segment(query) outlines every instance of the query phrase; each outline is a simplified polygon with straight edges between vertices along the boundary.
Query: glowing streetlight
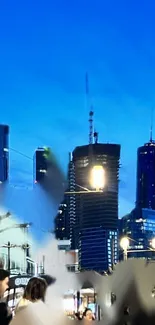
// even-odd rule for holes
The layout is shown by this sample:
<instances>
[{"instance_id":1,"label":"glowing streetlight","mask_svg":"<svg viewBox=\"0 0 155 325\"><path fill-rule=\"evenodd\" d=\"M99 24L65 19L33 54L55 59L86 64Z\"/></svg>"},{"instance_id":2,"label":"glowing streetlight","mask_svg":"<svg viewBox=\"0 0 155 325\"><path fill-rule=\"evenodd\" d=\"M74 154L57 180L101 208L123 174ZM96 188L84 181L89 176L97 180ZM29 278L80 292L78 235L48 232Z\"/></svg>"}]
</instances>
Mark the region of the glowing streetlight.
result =
<instances>
[{"instance_id":1,"label":"glowing streetlight","mask_svg":"<svg viewBox=\"0 0 155 325\"><path fill-rule=\"evenodd\" d=\"M90 180L92 188L95 188L96 190L103 189L105 185L105 171L102 166L94 166L92 169L91 174L91 178Z\"/></svg>"},{"instance_id":2,"label":"glowing streetlight","mask_svg":"<svg viewBox=\"0 0 155 325\"><path fill-rule=\"evenodd\" d=\"M123 237L120 242L120 246L122 247L123 251L123 259L126 260L127 260L127 254L129 245L129 241L128 237Z\"/></svg>"}]
</instances>

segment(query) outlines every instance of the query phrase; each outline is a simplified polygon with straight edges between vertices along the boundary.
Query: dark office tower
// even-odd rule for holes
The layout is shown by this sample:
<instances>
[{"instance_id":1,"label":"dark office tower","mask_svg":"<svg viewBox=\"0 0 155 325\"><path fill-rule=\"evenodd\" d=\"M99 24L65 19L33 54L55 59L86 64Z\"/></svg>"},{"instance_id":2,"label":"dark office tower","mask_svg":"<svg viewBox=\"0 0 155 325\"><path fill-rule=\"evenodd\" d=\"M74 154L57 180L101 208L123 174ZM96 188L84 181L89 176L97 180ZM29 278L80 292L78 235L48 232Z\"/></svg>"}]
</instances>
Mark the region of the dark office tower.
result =
<instances>
[{"instance_id":1,"label":"dark office tower","mask_svg":"<svg viewBox=\"0 0 155 325\"><path fill-rule=\"evenodd\" d=\"M74 164L72 160L72 155L70 152L69 155L68 172L66 190L67 194L65 194L63 202L60 204L58 213L55 219L55 234L57 239L65 240L68 239L68 240L73 237L73 230L75 222L75 194L71 193L75 191L75 173Z\"/></svg>"},{"instance_id":2,"label":"dark office tower","mask_svg":"<svg viewBox=\"0 0 155 325\"><path fill-rule=\"evenodd\" d=\"M136 203L136 207L141 208L148 208L155 210L155 143L151 138L150 142L146 143L143 147L138 148L137 157L137 184Z\"/></svg>"},{"instance_id":3,"label":"dark office tower","mask_svg":"<svg viewBox=\"0 0 155 325\"><path fill-rule=\"evenodd\" d=\"M69 239L69 232L67 230L67 205L65 201L65 200L59 205L59 209L57 215L55 219L55 236L57 240L64 240Z\"/></svg>"},{"instance_id":4,"label":"dark office tower","mask_svg":"<svg viewBox=\"0 0 155 325\"><path fill-rule=\"evenodd\" d=\"M34 166L33 172L34 174L34 183L38 183L42 182L47 171L48 165L48 153L49 149L47 148L39 148L35 151L34 158L34 162L33 160Z\"/></svg>"},{"instance_id":5,"label":"dark office tower","mask_svg":"<svg viewBox=\"0 0 155 325\"><path fill-rule=\"evenodd\" d=\"M96 142L95 144L91 144L75 148L73 152L73 161L75 172L75 190L80 193L76 195L76 200L75 204L76 210L75 224L73 233L72 242L79 251L79 264L81 270L87 270L104 271L117 262L118 253L117 246L118 212L118 192L119 170L120 149L120 145L112 144L100 144ZM94 166L102 167L104 172L105 184L101 192L97 191L91 192L87 190L93 190L92 186L90 183L92 170Z\"/></svg>"},{"instance_id":6,"label":"dark office tower","mask_svg":"<svg viewBox=\"0 0 155 325\"><path fill-rule=\"evenodd\" d=\"M0 183L2 183L8 180L9 172L9 126L5 125L0 125Z\"/></svg>"}]
</instances>

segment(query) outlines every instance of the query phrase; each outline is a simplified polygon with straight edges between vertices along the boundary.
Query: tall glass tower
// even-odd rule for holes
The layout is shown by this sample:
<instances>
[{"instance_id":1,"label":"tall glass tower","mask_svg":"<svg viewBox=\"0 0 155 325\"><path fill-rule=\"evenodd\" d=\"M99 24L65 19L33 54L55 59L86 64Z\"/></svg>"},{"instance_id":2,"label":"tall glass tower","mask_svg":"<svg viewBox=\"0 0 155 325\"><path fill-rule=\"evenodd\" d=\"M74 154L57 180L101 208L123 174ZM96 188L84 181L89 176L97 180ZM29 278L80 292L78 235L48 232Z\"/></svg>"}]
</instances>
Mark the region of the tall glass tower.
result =
<instances>
[{"instance_id":1,"label":"tall glass tower","mask_svg":"<svg viewBox=\"0 0 155 325\"><path fill-rule=\"evenodd\" d=\"M0 183L2 183L8 180L9 174L9 126L7 125L0 125Z\"/></svg>"},{"instance_id":2,"label":"tall glass tower","mask_svg":"<svg viewBox=\"0 0 155 325\"><path fill-rule=\"evenodd\" d=\"M46 148L41 148L39 147L35 152L33 162L33 171L34 183L38 183L42 182L44 178L46 173L47 173L48 166L48 162L46 154L47 150Z\"/></svg>"},{"instance_id":3,"label":"tall glass tower","mask_svg":"<svg viewBox=\"0 0 155 325\"><path fill-rule=\"evenodd\" d=\"M136 202L136 207L139 208L151 209L155 210L155 141L151 140L143 146L139 148L138 147L137 158L137 183Z\"/></svg>"}]
</instances>

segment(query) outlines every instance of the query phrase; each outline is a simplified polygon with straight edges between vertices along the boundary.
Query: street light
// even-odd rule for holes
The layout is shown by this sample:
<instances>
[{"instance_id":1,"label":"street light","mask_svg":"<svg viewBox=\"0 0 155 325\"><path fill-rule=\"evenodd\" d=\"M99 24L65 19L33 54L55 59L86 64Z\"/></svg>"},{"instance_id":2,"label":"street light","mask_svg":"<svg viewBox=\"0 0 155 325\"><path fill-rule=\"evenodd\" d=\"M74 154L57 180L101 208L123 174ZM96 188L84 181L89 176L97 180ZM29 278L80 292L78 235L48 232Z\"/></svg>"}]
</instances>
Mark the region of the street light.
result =
<instances>
[{"instance_id":1,"label":"street light","mask_svg":"<svg viewBox=\"0 0 155 325\"><path fill-rule=\"evenodd\" d=\"M0 230L0 233L4 232L11 229L17 228L28 229L31 225L32 227L32 223L24 223L22 224L15 224L11 226L9 226Z\"/></svg>"},{"instance_id":2,"label":"street light","mask_svg":"<svg viewBox=\"0 0 155 325\"><path fill-rule=\"evenodd\" d=\"M145 249L132 249L128 250L129 245L130 241L129 243L129 238L127 237L123 237L120 242L120 245L123 250L123 259L126 260L127 260L128 255L128 251L130 253L145 252L154 251L155 249L155 238L152 239L150 243L150 246L152 247ZM130 240L134 240L132 239L130 238Z\"/></svg>"},{"instance_id":3,"label":"street light","mask_svg":"<svg viewBox=\"0 0 155 325\"><path fill-rule=\"evenodd\" d=\"M105 185L105 171L103 167L101 166L94 166L91 171L90 180L91 186L97 190L103 189Z\"/></svg>"},{"instance_id":4,"label":"street light","mask_svg":"<svg viewBox=\"0 0 155 325\"><path fill-rule=\"evenodd\" d=\"M123 259L126 260L127 260L127 256L129 244L129 240L128 237L123 237L120 242L120 245L123 250Z\"/></svg>"}]
</instances>

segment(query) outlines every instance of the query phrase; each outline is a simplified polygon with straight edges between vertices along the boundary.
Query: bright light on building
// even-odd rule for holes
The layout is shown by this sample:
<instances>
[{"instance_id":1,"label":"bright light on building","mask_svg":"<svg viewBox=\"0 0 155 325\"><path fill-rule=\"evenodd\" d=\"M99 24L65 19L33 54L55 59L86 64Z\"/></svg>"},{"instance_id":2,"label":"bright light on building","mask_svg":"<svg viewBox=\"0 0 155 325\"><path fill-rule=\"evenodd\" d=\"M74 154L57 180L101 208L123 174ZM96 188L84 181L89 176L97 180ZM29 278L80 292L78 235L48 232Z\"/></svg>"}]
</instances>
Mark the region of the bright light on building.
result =
<instances>
[{"instance_id":1,"label":"bright light on building","mask_svg":"<svg viewBox=\"0 0 155 325\"><path fill-rule=\"evenodd\" d=\"M102 166L95 166L92 168L91 175L91 184L92 188L99 189L100 189L104 188L105 184L105 171Z\"/></svg>"},{"instance_id":2,"label":"bright light on building","mask_svg":"<svg viewBox=\"0 0 155 325\"><path fill-rule=\"evenodd\" d=\"M129 246L129 239L127 237L123 237L120 242L121 249L122 248L125 250L127 250Z\"/></svg>"},{"instance_id":3,"label":"bright light on building","mask_svg":"<svg viewBox=\"0 0 155 325\"><path fill-rule=\"evenodd\" d=\"M154 250L155 248L155 238L153 238L151 242L151 245Z\"/></svg>"}]
</instances>

